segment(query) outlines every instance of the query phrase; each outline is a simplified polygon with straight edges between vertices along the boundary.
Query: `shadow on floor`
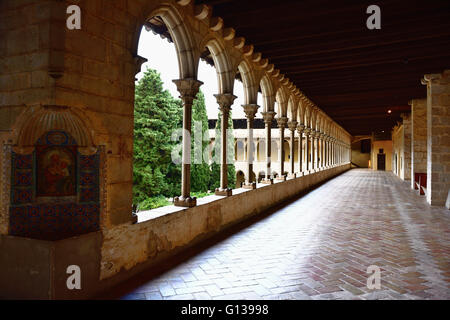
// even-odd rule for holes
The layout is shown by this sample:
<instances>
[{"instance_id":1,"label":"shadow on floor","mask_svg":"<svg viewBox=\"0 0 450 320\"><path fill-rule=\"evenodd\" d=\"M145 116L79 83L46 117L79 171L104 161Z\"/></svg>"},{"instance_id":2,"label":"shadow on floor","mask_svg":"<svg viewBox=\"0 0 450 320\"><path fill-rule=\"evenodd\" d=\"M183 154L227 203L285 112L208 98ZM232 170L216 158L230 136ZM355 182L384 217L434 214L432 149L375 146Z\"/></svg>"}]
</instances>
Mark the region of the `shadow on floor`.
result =
<instances>
[{"instance_id":1,"label":"shadow on floor","mask_svg":"<svg viewBox=\"0 0 450 320\"><path fill-rule=\"evenodd\" d=\"M265 212L249 218L228 228L193 246L187 248L181 252L144 271L117 285L105 292L94 297L94 300L114 300L119 299L139 287L170 270L183 263L202 252L225 240L231 236L252 225L267 218L281 209L301 198L308 193L318 188L347 171L345 171L306 190L281 204L275 206Z\"/></svg>"}]
</instances>

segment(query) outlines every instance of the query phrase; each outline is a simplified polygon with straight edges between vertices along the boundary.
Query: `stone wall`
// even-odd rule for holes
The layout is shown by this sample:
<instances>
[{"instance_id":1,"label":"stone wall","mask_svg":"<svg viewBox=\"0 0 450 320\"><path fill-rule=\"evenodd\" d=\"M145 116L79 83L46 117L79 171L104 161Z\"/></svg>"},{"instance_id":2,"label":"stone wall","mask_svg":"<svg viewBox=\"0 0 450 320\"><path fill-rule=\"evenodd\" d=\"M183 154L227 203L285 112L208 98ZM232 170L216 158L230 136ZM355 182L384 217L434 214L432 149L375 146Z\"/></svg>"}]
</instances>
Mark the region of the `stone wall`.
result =
<instances>
[{"instance_id":1,"label":"stone wall","mask_svg":"<svg viewBox=\"0 0 450 320\"><path fill-rule=\"evenodd\" d=\"M411 106L411 124L412 130L411 144L412 148L411 157L411 188L414 189L414 173L427 173L427 99L415 99L410 102Z\"/></svg>"},{"instance_id":2,"label":"stone wall","mask_svg":"<svg viewBox=\"0 0 450 320\"><path fill-rule=\"evenodd\" d=\"M450 70L446 70L441 74L437 74L425 75L424 82L427 86L427 200L431 205L444 206L447 198L450 187Z\"/></svg>"},{"instance_id":3,"label":"stone wall","mask_svg":"<svg viewBox=\"0 0 450 320\"><path fill-rule=\"evenodd\" d=\"M392 133L392 157L391 161L392 165L392 172L399 177L403 179L404 157L404 129L403 125L398 125L393 128Z\"/></svg>"},{"instance_id":4,"label":"stone wall","mask_svg":"<svg viewBox=\"0 0 450 320\"><path fill-rule=\"evenodd\" d=\"M412 134L411 121L411 115L407 113L402 115L403 121L403 161L404 159L401 175L402 180L411 180L411 138Z\"/></svg>"},{"instance_id":5,"label":"stone wall","mask_svg":"<svg viewBox=\"0 0 450 320\"><path fill-rule=\"evenodd\" d=\"M181 251L239 222L261 213L274 206L297 196L302 192L322 182L350 169L350 163L270 185L259 185L256 190L238 189L234 190L234 195L229 197L212 196L198 200L198 207L184 208L169 206L142 213L137 224L123 224L100 231L58 241L45 241L0 235L0 242L2 273L0 273L0 298L67 299L91 298L100 292L107 290L113 286ZM67 277L66 269L68 265L77 265L81 267L82 275L82 290L68 290L65 284Z\"/></svg>"},{"instance_id":6,"label":"stone wall","mask_svg":"<svg viewBox=\"0 0 450 320\"><path fill-rule=\"evenodd\" d=\"M384 151L386 164L385 165L385 171L389 171L393 170L392 165L392 156L393 158L392 149L392 140L382 140L380 141L373 141L372 143L371 154L372 162L371 160L373 170L377 170L378 168L378 164L377 155L379 151L379 149L383 149Z\"/></svg>"}]
</instances>

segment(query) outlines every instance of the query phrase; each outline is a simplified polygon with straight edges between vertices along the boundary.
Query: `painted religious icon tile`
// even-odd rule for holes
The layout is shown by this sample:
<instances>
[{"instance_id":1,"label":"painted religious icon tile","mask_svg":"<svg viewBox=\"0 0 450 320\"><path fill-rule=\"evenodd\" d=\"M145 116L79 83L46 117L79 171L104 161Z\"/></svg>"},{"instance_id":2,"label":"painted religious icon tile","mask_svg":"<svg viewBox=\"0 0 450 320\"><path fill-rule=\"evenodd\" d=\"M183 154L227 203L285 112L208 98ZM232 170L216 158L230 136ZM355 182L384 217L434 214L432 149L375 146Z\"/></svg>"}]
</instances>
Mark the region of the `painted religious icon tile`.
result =
<instances>
[{"instance_id":1,"label":"painted religious icon tile","mask_svg":"<svg viewBox=\"0 0 450 320\"><path fill-rule=\"evenodd\" d=\"M51 147L37 146L37 196L54 197L72 196L76 195L76 147L70 146L53 146Z\"/></svg>"}]
</instances>

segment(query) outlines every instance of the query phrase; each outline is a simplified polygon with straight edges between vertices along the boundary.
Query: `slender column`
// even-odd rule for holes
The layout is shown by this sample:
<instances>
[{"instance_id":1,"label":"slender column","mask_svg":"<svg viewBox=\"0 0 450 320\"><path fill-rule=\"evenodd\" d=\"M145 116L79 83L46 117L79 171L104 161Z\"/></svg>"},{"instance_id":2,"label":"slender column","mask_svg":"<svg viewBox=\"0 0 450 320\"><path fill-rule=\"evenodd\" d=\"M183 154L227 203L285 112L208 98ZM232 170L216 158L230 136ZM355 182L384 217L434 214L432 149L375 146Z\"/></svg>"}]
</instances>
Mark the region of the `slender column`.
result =
<instances>
[{"instance_id":1,"label":"slender column","mask_svg":"<svg viewBox=\"0 0 450 320\"><path fill-rule=\"evenodd\" d=\"M303 170L302 165L303 165L302 161L303 153L302 151L303 147L303 134L305 126L303 124L299 124L297 127L297 131L299 135L298 152L298 157L299 171L299 175L302 176L303 174Z\"/></svg>"},{"instance_id":2,"label":"slender column","mask_svg":"<svg viewBox=\"0 0 450 320\"><path fill-rule=\"evenodd\" d=\"M326 133L324 136L324 140L325 156L325 168L328 168L329 167L328 158L329 154L328 149L328 136Z\"/></svg>"},{"instance_id":3,"label":"slender column","mask_svg":"<svg viewBox=\"0 0 450 320\"><path fill-rule=\"evenodd\" d=\"M323 133L319 132L321 133L318 133L318 137L319 153L319 162L318 166L321 171L323 168L324 159L323 158Z\"/></svg>"},{"instance_id":4,"label":"slender column","mask_svg":"<svg viewBox=\"0 0 450 320\"><path fill-rule=\"evenodd\" d=\"M289 177L291 178L295 178L296 176L294 169L295 161L294 163L295 157L295 131L297 127L298 122L296 121L289 121L288 123L288 127L290 131L290 168Z\"/></svg>"},{"instance_id":5,"label":"slender column","mask_svg":"<svg viewBox=\"0 0 450 320\"><path fill-rule=\"evenodd\" d=\"M220 187L215 190L215 195L228 196L232 196L232 189L228 188L228 167L227 150L228 146L227 139L227 134L229 115L231 108L231 106L237 97L232 94L219 94L215 95L221 114L221 160L220 183Z\"/></svg>"},{"instance_id":6,"label":"slender column","mask_svg":"<svg viewBox=\"0 0 450 320\"><path fill-rule=\"evenodd\" d=\"M276 113L272 111L267 111L269 112L262 112L263 119L265 124L266 148L266 174L265 179L262 180L261 183L266 184L273 184L272 174L271 169L271 130L272 122Z\"/></svg>"},{"instance_id":7,"label":"slender column","mask_svg":"<svg viewBox=\"0 0 450 320\"><path fill-rule=\"evenodd\" d=\"M280 170L280 174L277 178L277 180L280 180L285 181L286 177L284 173L284 154L285 156L284 149L284 132L288 119L287 117L280 117L276 119L279 128L280 134L279 140L280 142L279 154Z\"/></svg>"},{"instance_id":8,"label":"slender column","mask_svg":"<svg viewBox=\"0 0 450 320\"><path fill-rule=\"evenodd\" d=\"M321 167L321 154L320 137L320 132L317 131L316 134L316 143L317 147L316 156L316 167L317 171L319 171Z\"/></svg>"},{"instance_id":9,"label":"slender column","mask_svg":"<svg viewBox=\"0 0 450 320\"><path fill-rule=\"evenodd\" d=\"M322 150L322 168L325 169L326 167L326 136L323 132L321 135L322 139L322 145L323 143Z\"/></svg>"},{"instance_id":10,"label":"slender column","mask_svg":"<svg viewBox=\"0 0 450 320\"><path fill-rule=\"evenodd\" d=\"M313 129L311 129L311 135L310 133L311 141L311 171L314 172L315 168L315 158L316 154L315 141L315 130Z\"/></svg>"},{"instance_id":11,"label":"slender column","mask_svg":"<svg viewBox=\"0 0 450 320\"><path fill-rule=\"evenodd\" d=\"M246 104L248 105L243 105L244 111L246 115L247 121L248 138L247 149L247 173L246 180L243 187L247 189L256 189L256 182L252 180L253 166L253 158L254 154L253 145L253 121L259 106L255 104Z\"/></svg>"},{"instance_id":12,"label":"slender column","mask_svg":"<svg viewBox=\"0 0 450 320\"><path fill-rule=\"evenodd\" d=\"M306 163L306 172L309 173L310 167L310 131L311 133L310 128L306 128L304 129L305 137L305 149Z\"/></svg>"},{"instance_id":13,"label":"slender column","mask_svg":"<svg viewBox=\"0 0 450 320\"><path fill-rule=\"evenodd\" d=\"M331 145L330 143L331 151L331 165L334 166L335 164L335 160L334 145L335 141L333 137L331 139Z\"/></svg>"},{"instance_id":14,"label":"slender column","mask_svg":"<svg viewBox=\"0 0 450 320\"><path fill-rule=\"evenodd\" d=\"M178 80L173 80L177 87L183 104L183 129L182 152L182 175L181 196L174 198L174 206L191 207L196 205L196 197L190 197L190 174L191 152L191 133L192 111L192 105L201 85L203 84L202 82L194 79L180 79Z\"/></svg>"}]
</instances>

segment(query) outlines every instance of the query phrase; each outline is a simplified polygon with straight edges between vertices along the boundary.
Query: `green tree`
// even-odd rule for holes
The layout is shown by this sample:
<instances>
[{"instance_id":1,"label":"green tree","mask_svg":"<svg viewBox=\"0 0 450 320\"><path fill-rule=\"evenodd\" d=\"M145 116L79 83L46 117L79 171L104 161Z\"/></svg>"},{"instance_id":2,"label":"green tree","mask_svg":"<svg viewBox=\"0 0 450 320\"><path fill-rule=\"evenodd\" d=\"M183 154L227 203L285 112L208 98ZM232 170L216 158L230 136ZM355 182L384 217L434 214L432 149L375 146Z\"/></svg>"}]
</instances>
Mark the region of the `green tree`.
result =
<instances>
[{"instance_id":1,"label":"green tree","mask_svg":"<svg viewBox=\"0 0 450 320\"><path fill-rule=\"evenodd\" d=\"M204 94L200 91L199 91L193 104L192 116L192 120L191 151L191 191L196 192L207 192L209 186L211 173L208 162L208 159L204 159L203 152L207 149L209 144L208 123L208 118L205 103ZM201 140L201 148L197 145ZM194 163L196 162L202 162L200 163Z\"/></svg>"},{"instance_id":2,"label":"green tree","mask_svg":"<svg viewBox=\"0 0 450 320\"><path fill-rule=\"evenodd\" d=\"M182 121L182 106L180 101L173 98L168 91L163 89L162 81L158 72L148 68L143 77L136 85L134 119L134 143L133 192L135 204L141 204L151 198L169 196L179 193L181 177L181 166L172 163L171 154L173 147L180 142L174 142L169 138L174 130L181 127Z\"/></svg>"}]
</instances>

